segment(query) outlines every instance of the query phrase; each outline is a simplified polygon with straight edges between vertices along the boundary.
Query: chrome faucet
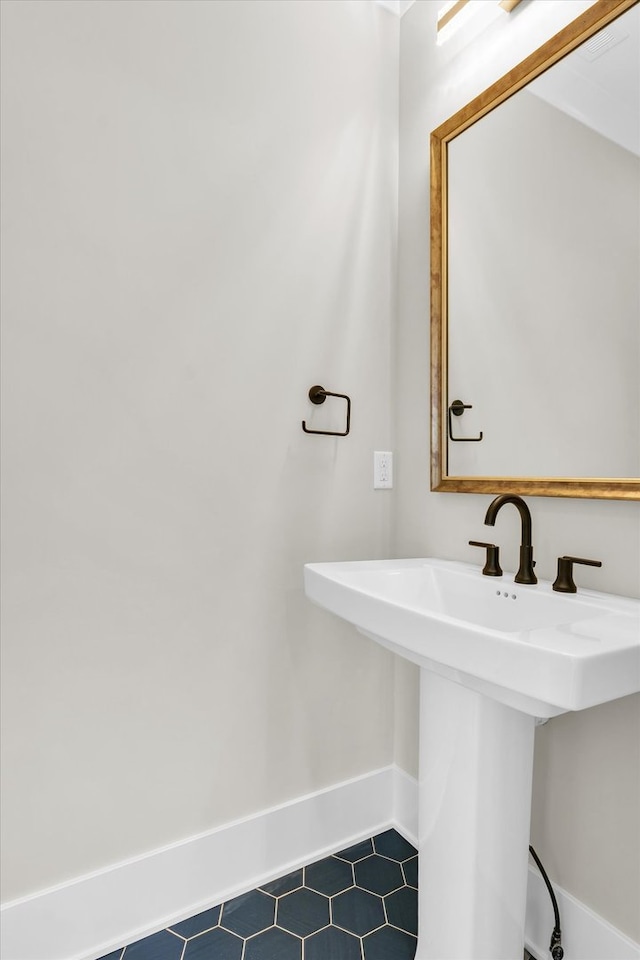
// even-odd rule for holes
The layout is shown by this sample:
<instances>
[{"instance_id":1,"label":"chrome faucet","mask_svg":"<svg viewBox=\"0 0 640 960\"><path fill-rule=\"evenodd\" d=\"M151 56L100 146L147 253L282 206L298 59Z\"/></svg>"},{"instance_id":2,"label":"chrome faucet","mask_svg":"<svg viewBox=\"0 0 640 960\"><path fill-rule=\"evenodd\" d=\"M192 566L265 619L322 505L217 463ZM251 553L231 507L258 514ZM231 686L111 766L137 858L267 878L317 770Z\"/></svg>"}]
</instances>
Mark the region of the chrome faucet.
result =
<instances>
[{"instance_id":1,"label":"chrome faucet","mask_svg":"<svg viewBox=\"0 0 640 960\"><path fill-rule=\"evenodd\" d=\"M494 526L497 515L501 508L508 503L512 503L519 511L521 523L520 567L515 577L515 583L530 584L538 583L533 568L535 564L533 558L531 514L527 505L519 496L506 494L498 496L494 499L487 510L484 522L487 525Z\"/></svg>"}]
</instances>

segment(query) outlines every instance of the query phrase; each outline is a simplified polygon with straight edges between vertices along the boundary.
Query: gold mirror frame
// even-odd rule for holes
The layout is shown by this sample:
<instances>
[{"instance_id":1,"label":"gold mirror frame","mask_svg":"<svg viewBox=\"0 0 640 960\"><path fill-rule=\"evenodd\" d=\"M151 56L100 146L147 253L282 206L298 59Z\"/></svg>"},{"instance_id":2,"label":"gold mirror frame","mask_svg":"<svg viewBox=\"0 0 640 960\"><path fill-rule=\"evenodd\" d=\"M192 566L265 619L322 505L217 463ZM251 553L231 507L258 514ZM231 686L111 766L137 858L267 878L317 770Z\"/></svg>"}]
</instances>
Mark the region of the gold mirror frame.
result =
<instances>
[{"instance_id":1,"label":"gold mirror frame","mask_svg":"<svg viewBox=\"0 0 640 960\"><path fill-rule=\"evenodd\" d=\"M449 142L478 120L624 12L637 4L640 0L597 0L597 2L504 76L432 132L430 145L431 173L431 490L440 492L483 493L507 492L540 496L640 500L640 478L593 478L469 477L449 476L447 470L448 349L447 344L448 308L447 283L448 279L447 258L447 151Z\"/></svg>"}]
</instances>

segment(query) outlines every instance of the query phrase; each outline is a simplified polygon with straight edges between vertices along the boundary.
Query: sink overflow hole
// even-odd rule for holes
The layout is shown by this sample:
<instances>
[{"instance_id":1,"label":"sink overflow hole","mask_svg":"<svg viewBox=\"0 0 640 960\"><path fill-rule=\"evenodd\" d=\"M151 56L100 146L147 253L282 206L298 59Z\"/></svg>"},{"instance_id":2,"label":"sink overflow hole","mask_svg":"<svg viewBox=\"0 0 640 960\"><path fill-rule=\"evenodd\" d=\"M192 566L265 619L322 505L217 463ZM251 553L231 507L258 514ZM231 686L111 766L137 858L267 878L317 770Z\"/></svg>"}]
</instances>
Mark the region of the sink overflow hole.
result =
<instances>
[{"instance_id":1,"label":"sink overflow hole","mask_svg":"<svg viewBox=\"0 0 640 960\"><path fill-rule=\"evenodd\" d=\"M498 597L502 595L503 597L507 598L511 595L511 599L516 600L518 595L514 594L509 595L507 591L503 592L499 590L496 591L496 596L499 596Z\"/></svg>"}]
</instances>

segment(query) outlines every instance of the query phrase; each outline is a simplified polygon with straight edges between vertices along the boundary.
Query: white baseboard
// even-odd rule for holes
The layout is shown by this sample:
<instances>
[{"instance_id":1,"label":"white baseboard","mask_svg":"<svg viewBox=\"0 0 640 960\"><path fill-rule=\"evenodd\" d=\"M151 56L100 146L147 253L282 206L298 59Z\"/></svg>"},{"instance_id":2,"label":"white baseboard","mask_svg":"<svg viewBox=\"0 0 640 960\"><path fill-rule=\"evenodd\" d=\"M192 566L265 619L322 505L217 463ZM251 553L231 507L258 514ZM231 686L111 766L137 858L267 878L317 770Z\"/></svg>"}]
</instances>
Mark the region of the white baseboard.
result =
<instances>
[{"instance_id":1,"label":"white baseboard","mask_svg":"<svg viewBox=\"0 0 640 960\"><path fill-rule=\"evenodd\" d=\"M397 783L404 784L395 767L390 766L243 819L20 900L2 906L0 952L2 960L91 960L233 897L394 825L394 795Z\"/></svg>"},{"instance_id":2,"label":"white baseboard","mask_svg":"<svg viewBox=\"0 0 640 960\"><path fill-rule=\"evenodd\" d=\"M0 957L4 960L95 960L109 952L338 850L393 826L417 846L418 824L418 782L396 766L389 766L243 819L28 897L5 904L1 909ZM640 960L640 947L561 889L555 889L562 917L563 943L568 960ZM547 960L553 916L545 885L533 867L529 876L525 945L538 960Z\"/></svg>"},{"instance_id":3,"label":"white baseboard","mask_svg":"<svg viewBox=\"0 0 640 960\"><path fill-rule=\"evenodd\" d=\"M393 766L393 804L391 821L401 834L417 848L418 844L418 784L417 780L399 767Z\"/></svg>"},{"instance_id":4,"label":"white baseboard","mask_svg":"<svg viewBox=\"0 0 640 960\"><path fill-rule=\"evenodd\" d=\"M561 888L553 884L561 920L562 946L567 960L640 960L640 945L631 940ZM554 924L553 907L545 884L537 869L531 865L529 871L525 933L525 944L530 953L538 960L548 960L550 939Z\"/></svg>"}]
</instances>

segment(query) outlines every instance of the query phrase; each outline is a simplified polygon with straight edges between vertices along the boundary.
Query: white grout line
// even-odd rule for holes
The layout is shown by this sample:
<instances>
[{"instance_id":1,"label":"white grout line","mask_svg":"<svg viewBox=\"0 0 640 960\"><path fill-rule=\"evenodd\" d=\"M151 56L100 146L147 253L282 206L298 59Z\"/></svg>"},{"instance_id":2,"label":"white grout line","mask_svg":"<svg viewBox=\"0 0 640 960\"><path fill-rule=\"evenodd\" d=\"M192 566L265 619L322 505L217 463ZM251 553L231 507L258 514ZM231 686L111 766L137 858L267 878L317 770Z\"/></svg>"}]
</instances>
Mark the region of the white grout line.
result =
<instances>
[{"instance_id":1,"label":"white grout line","mask_svg":"<svg viewBox=\"0 0 640 960\"><path fill-rule=\"evenodd\" d=\"M390 922L387 925L392 928L398 930L398 931L416 939L417 939L416 935Z\"/></svg>"},{"instance_id":2,"label":"white grout line","mask_svg":"<svg viewBox=\"0 0 640 960\"><path fill-rule=\"evenodd\" d=\"M384 914L385 918L385 925L389 924L388 916L386 907L386 903L384 897L382 897L383 909Z\"/></svg>"}]
</instances>

